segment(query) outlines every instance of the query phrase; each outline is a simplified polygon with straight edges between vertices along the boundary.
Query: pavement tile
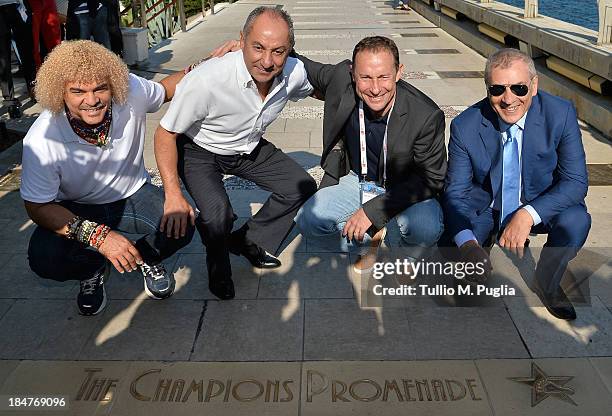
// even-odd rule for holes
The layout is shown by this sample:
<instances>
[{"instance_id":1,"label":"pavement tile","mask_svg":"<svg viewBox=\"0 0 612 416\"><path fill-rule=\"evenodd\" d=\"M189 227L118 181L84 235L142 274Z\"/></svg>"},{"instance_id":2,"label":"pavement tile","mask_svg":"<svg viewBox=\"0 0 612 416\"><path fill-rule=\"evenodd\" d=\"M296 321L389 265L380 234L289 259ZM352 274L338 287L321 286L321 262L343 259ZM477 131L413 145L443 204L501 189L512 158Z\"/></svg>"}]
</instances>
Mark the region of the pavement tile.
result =
<instances>
[{"instance_id":1,"label":"pavement tile","mask_svg":"<svg viewBox=\"0 0 612 416\"><path fill-rule=\"evenodd\" d=\"M322 146L321 148L304 146L303 148L291 148L284 152L297 162L301 166L307 170L311 168L319 166L322 150Z\"/></svg>"},{"instance_id":2,"label":"pavement tile","mask_svg":"<svg viewBox=\"0 0 612 416\"><path fill-rule=\"evenodd\" d=\"M348 256L340 254L333 254L321 253L317 254L289 253L284 252L279 258L282 262L282 267L275 269L262 270L258 299L273 298L292 298L297 299L320 298L353 298L353 289L348 274Z\"/></svg>"},{"instance_id":3,"label":"pavement tile","mask_svg":"<svg viewBox=\"0 0 612 416\"><path fill-rule=\"evenodd\" d=\"M482 378L492 406L496 416L537 415L573 416L578 415L600 416L608 415L612 404L612 396L602 382L596 371L587 359L573 358L552 358L548 359L524 360L477 360L476 365ZM545 389L558 391L559 387L565 389L566 395L557 394L545 396L543 400L532 407L532 397L533 387L527 382L517 382L509 378L532 378L532 363L536 364L547 377L567 377L571 379L554 380L549 384L541 386ZM574 405L566 399L574 401Z\"/></svg>"},{"instance_id":4,"label":"pavement tile","mask_svg":"<svg viewBox=\"0 0 612 416\"><path fill-rule=\"evenodd\" d=\"M78 285L76 281L57 282L53 280L41 278L31 271L25 254L14 254L2 267L2 273L0 273L0 283L4 289L0 295L0 298L42 299L66 299L75 300L78 292Z\"/></svg>"},{"instance_id":5,"label":"pavement tile","mask_svg":"<svg viewBox=\"0 0 612 416\"><path fill-rule=\"evenodd\" d=\"M0 198L0 219L6 219L17 220L11 226L12 228L19 229L30 220L24 207L23 201L18 191L13 191L4 194ZM0 153L0 158L3 156L6 151ZM14 146L9 149L13 150ZM21 157L21 150L19 154Z\"/></svg>"},{"instance_id":6,"label":"pavement tile","mask_svg":"<svg viewBox=\"0 0 612 416\"><path fill-rule=\"evenodd\" d=\"M407 360L415 358L415 352L409 323L401 309L392 307L374 308L361 309L356 300L336 300L314 299L305 301L304 360Z\"/></svg>"},{"instance_id":7,"label":"pavement tile","mask_svg":"<svg viewBox=\"0 0 612 416\"><path fill-rule=\"evenodd\" d=\"M68 408L64 410L48 409L39 412L29 409L25 413L24 409L12 412L2 412L1 415L47 415L78 416L97 416L110 415L115 405L117 392L122 389L129 389L129 383L124 377L131 364L123 362L59 361L23 361L11 374L0 391L1 395L17 396L22 395L50 397L63 396L67 398ZM119 414L112 412L113 415Z\"/></svg>"},{"instance_id":8,"label":"pavement tile","mask_svg":"<svg viewBox=\"0 0 612 416\"><path fill-rule=\"evenodd\" d=\"M302 373L302 389L301 414L305 416L373 415L397 415L404 414L427 415L492 415L483 385L473 361L447 361L345 362L308 362L303 364Z\"/></svg>"},{"instance_id":9,"label":"pavement tile","mask_svg":"<svg viewBox=\"0 0 612 416\"><path fill-rule=\"evenodd\" d=\"M0 321L3 317L10 309L16 301L17 300L9 299L0 299Z\"/></svg>"},{"instance_id":10,"label":"pavement tile","mask_svg":"<svg viewBox=\"0 0 612 416\"><path fill-rule=\"evenodd\" d=\"M6 381L12 373L18 366L22 362L18 360L0 360L0 391L2 391L2 387Z\"/></svg>"},{"instance_id":11,"label":"pavement tile","mask_svg":"<svg viewBox=\"0 0 612 416\"><path fill-rule=\"evenodd\" d=\"M3 231L0 237L0 253L27 253L30 238L35 228L35 226L32 221L26 218L17 218L15 219L4 219L0 220L0 226Z\"/></svg>"},{"instance_id":12,"label":"pavement tile","mask_svg":"<svg viewBox=\"0 0 612 416\"><path fill-rule=\"evenodd\" d=\"M256 213L266 201L271 193L258 188L257 188L256 189L242 190L232 190L228 192L233 211L239 217L250 217Z\"/></svg>"},{"instance_id":13,"label":"pavement tile","mask_svg":"<svg viewBox=\"0 0 612 416\"><path fill-rule=\"evenodd\" d=\"M175 273L176 287L173 298L180 299L209 299L216 300L219 299L208 290L208 276L205 264L207 257L203 254L182 254L177 261L177 268ZM230 254L230 260L232 264L232 277L235 287L236 299L256 299L259 285L259 271L251 266L249 262L243 257L238 257Z\"/></svg>"},{"instance_id":14,"label":"pavement tile","mask_svg":"<svg viewBox=\"0 0 612 416\"><path fill-rule=\"evenodd\" d=\"M322 125L322 120L318 119L287 119L287 123L285 127L285 132L289 133L310 132L314 130L320 130Z\"/></svg>"},{"instance_id":15,"label":"pavement tile","mask_svg":"<svg viewBox=\"0 0 612 416\"><path fill-rule=\"evenodd\" d=\"M590 306L576 306L577 319L571 322L560 320L554 317L542 306L538 298L534 296L522 297L505 298L508 307L508 311L522 338L533 357L564 357L607 356L612 355L612 316L598 298L592 297L590 301Z\"/></svg>"},{"instance_id":16,"label":"pavement tile","mask_svg":"<svg viewBox=\"0 0 612 416\"><path fill-rule=\"evenodd\" d=\"M278 300L260 300L256 301L242 300L208 302L200 335L196 341L191 361L294 361L302 359L303 328L303 311L301 302Z\"/></svg>"},{"instance_id":17,"label":"pavement tile","mask_svg":"<svg viewBox=\"0 0 612 416\"><path fill-rule=\"evenodd\" d=\"M608 214L603 214L594 212L596 213L591 213L592 225L584 247L600 247L608 250L612 247L612 243L609 238L612 234L612 215Z\"/></svg>"},{"instance_id":18,"label":"pavement tile","mask_svg":"<svg viewBox=\"0 0 612 416\"><path fill-rule=\"evenodd\" d=\"M299 230L297 226L294 226L289 234L285 239L282 244L279 250L279 253L303 253L307 252L307 242L305 237L301 235Z\"/></svg>"},{"instance_id":19,"label":"pavement tile","mask_svg":"<svg viewBox=\"0 0 612 416\"><path fill-rule=\"evenodd\" d=\"M612 306L612 249L607 249L605 253L601 253L589 249L583 248L575 259L570 264L569 269L574 277L576 290L584 296L595 295L607 306Z\"/></svg>"},{"instance_id":20,"label":"pavement tile","mask_svg":"<svg viewBox=\"0 0 612 416\"><path fill-rule=\"evenodd\" d=\"M403 308L409 323L409 332L414 353L416 359L464 359L487 358L525 358L529 356L523 345L519 334L505 308L501 307L429 307L425 308Z\"/></svg>"},{"instance_id":21,"label":"pavement tile","mask_svg":"<svg viewBox=\"0 0 612 416\"><path fill-rule=\"evenodd\" d=\"M289 133L281 132L275 133L267 133L265 138L279 148L285 149L288 148L302 148L310 145L310 132Z\"/></svg>"},{"instance_id":22,"label":"pavement tile","mask_svg":"<svg viewBox=\"0 0 612 416\"><path fill-rule=\"evenodd\" d=\"M129 387L123 388L114 407L115 414L128 415L157 415L190 416L198 414L208 414L218 416L252 415L256 414L275 415L298 415L299 395L300 363L247 363L243 362L205 363L172 363L144 362L131 364L125 378L130 381L137 380L136 389L138 396L129 391Z\"/></svg>"},{"instance_id":23,"label":"pavement tile","mask_svg":"<svg viewBox=\"0 0 612 416\"><path fill-rule=\"evenodd\" d=\"M95 330L90 335L78 356L82 360L187 360L193 345L200 317L204 306L203 301L180 300L171 298L163 301L158 301L139 299L132 301L113 301L96 322Z\"/></svg>"},{"instance_id":24,"label":"pavement tile","mask_svg":"<svg viewBox=\"0 0 612 416\"><path fill-rule=\"evenodd\" d=\"M604 384L612 396L612 357L590 357L589 360L601 378Z\"/></svg>"},{"instance_id":25,"label":"pavement tile","mask_svg":"<svg viewBox=\"0 0 612 416\"><path fill-rule=\"evenodd\" d=\"M277 119L269 125L266 130L265 138L269 140L271 136L275 133L281 133L285 131L286 120L284 119Z\"/></svg>"},{"instance_id":26,"label":"pavement tile","mask_svg":"<svg viewBox=\"0 0 612 416\"><path fill-rule=\"evenodd\" d=\"M27 299L16 301L11 308L0 321L0 331L3 335L3 341L0 345L0 359L48 359L61 360L74 359L79 353L97 324L101 319L100 315L92 317L83 317L78 314L75 300L51 300Z\"/></svg>"}]
</instances>

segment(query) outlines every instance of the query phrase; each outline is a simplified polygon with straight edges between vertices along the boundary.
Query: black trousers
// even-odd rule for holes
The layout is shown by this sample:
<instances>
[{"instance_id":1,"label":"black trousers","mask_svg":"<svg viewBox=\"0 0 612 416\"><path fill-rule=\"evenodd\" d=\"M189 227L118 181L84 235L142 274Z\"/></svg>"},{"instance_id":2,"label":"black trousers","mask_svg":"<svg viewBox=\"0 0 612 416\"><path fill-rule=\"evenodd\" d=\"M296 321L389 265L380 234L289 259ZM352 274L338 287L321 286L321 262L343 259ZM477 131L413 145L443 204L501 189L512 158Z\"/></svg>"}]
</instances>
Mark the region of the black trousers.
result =
<instances>
[{"instance_id":1,"label":"black trousers","mask_svg":"<svg viewBox=\"0 0 612 416\"><path fill-rule=\"evenodd\" d=\"M73 213L86 219L107 225L117 232L144 235L136 241L135 246L146 263L153 264L160 263L190 242L194 232L193 226L188 226L186 235L178 239L166 237L166 234L159 231L159 225L163 214L164 196L161 189L146 182L133 196L111 203L95 205L64 201L58 203ZM91 278L107 261L102 254L80 242L68 239L42 227L37 227L31 237L28 252L29 263L32 270L42 278L61 281L72 280L83 280Z\"/></svg>"},{"instance_id":2,"label":"black trousers","mask_svg":"<svg viewBox=\"0 0 612 416\"><path fill-rule=\"evenodd\" d=\"M25 79L28 84L34 80L35 76L35 67L32 52L33 46L31 22L27 23L23 21L21 16L17 10L17 4L11 4L0 6L0 86L4 101L8 104L13 102L15 98L11 68L11 33L15 40L20 57L22 61L22 67Z\"/></svg>"},{"instance_id":3,"label":"black trousers","mask_svg":"<svg viewBox=\"0 0 612 416\"><path fill-rule=\"evenodd\" d=\"M195 224L209 255L215 253L220 256L227 256L229 239L235 217L230 201L223 184L223 174L231 174L254 182L261 188L272 193L263 206L241 229L248 239L275 255L294 224L293 220L298 210L307 199L316 192L316 183L303 168L274 145L262 138L256 148L249 155L217 155L200 147L186 136L181 135L177 141L179 157L179 173L188 191L193 198L200 213Z\"/></svg>"}]
</instances>

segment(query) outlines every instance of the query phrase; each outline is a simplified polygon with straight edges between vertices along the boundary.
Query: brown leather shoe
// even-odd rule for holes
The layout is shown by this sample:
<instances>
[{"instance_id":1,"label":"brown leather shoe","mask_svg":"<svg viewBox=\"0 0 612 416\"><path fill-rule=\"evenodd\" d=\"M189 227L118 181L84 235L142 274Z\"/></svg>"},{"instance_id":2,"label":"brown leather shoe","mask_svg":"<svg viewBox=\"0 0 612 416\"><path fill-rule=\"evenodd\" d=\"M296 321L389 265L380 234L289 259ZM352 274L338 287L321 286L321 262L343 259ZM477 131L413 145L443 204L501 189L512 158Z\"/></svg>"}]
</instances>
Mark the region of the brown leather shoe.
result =
<instances>
[{"instance_id":1,"label":"brown leather shoe","mask_svg":"<svg viewBox=\"0 0 612 416\"><path fill-rule=\"evenodd\" d=\"M363 255L359 255L356 261L353 266L354 271L357 273L366 273L372 270L377 259L378 249L384 240L386 233L386 227L384 227L376 233L371 239L370 246L367 253Z\"/></svg>"}]
</instances>

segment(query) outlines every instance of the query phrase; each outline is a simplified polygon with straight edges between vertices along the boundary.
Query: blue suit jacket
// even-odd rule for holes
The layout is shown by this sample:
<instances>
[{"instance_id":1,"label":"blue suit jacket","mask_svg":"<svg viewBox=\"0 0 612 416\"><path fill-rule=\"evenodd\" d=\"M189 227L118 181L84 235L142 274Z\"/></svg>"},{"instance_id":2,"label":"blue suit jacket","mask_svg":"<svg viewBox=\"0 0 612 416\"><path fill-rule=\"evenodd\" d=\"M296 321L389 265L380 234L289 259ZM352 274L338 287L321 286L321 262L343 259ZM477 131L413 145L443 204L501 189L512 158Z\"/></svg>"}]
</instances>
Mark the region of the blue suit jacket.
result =
<instances>
[{"instance_id":1,"label":"blue suit jacket","mask_svg":"<svg viewBox=\"0 0 612 416\"><path fill-rule=\"evenodd\" d=\"M526 118L522 144L522 191L521 200L524 205L532 205L545 225L557 214L571 206L584 203L588 185L585 156L575 110L571 102L540 91L533 99ZM500 189L502 180L502 146L497 116L486 98L467 109L452 121L449 147L449 161L443 200L447 229L451 236L465 229L472 229L471 218L479 215L489 207Z\"/></svg>"}]
</instances>

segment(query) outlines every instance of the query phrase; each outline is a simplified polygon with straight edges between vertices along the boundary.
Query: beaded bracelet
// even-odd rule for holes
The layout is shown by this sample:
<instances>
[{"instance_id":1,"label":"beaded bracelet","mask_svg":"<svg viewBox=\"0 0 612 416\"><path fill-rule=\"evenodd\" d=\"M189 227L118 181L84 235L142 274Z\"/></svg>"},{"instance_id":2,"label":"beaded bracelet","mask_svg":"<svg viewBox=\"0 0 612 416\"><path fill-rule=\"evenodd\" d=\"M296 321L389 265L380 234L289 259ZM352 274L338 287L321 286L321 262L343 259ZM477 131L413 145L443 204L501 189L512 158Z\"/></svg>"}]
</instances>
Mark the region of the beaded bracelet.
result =
<instances>
[{"instance_id":1,"label":"beaded bracelet","mask_svg":"<svg viewBox=\"0 0 612 416\"><path fill-rule=\"evenodd\" d=\"M111 229L107 226L103 224L99 224L94 230L88 242L90 246L97 249L101 246Z\"/></svg>"},{"instance_id":2,"label":"beaded bracelet","mask_svg":"<svg viewBox=\"0 0 612 416\"><path fill-rule=\"evenodd\" d=\"M66 237L69 239L74 240L78 237L77 236L78 230L83 220L84 219L79 216L75 216L68 222L67 227Z\"/></svg>"},{"instance_id":3,"label":"beaded bracelet","mask_svg":"<svg viewBox=\"0 0 612 416\"><path fill-rule=\"evenodd\" d=\"M68 230L66 236L69 239L76 240L84 244L89 245L94 248L99 249L111 230L108 226L84 219L78 216L74 216L68 223Z\"/></svg>"}]
</instances>

